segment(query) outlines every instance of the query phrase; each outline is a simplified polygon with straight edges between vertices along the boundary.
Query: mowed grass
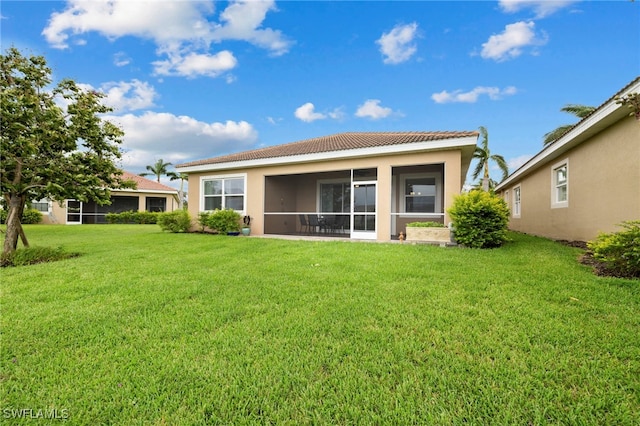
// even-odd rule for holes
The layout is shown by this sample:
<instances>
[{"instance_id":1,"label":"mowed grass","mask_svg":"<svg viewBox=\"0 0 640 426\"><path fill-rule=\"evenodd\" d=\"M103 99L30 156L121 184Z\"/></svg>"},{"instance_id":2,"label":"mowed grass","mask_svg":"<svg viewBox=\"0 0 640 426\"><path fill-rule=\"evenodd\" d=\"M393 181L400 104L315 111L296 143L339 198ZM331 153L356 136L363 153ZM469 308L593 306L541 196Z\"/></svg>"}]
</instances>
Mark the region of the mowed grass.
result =
<instances>
[{"instance_id":1,"label":"mowed grass","mask_svg":"<svg viewBox=\"0 0 640 426\"><path fill-rule=\"evenodd\" d=\"M68 424L187 425L210 424L518 424L640 424L640 282L598 277L576 260L581 251L543 239L515 234L505 247L487 251L404 244L299 241L192 234L165 234L153 225L25 226L32 245L60 246L83 255L60 262L2 269L0 405L3 422L33 424L33 417L13 415L23 409L62 413Z\"/></svg>"}]
</instances>

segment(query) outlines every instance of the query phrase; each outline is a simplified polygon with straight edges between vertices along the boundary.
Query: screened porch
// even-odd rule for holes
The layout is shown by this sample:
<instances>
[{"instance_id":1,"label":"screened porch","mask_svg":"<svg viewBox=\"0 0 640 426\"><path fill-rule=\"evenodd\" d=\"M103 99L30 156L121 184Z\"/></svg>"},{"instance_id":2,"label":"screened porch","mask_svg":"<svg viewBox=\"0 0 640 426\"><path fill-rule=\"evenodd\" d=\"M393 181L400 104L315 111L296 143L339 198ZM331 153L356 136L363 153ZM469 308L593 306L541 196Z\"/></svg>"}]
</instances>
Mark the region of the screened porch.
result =
<instances>
[{"instance_id":1,"label":"screened porch","mask_svg":"<svg viewBox=\"0 0 640 426\"><path fill-rule=\"evenodd\" d=\"M265 176L264 234L285 235L314 235L340 238L377 239L378 229L390 229L390 238L395 239L400 232L405 232L406 223L418 221L444 221L444 164L430 164L396 167L391 169L391 182L379 182L377 168L355 169L287 175ZM381 211L390 212L380 216Z\"/></svg>"}]
</instances>

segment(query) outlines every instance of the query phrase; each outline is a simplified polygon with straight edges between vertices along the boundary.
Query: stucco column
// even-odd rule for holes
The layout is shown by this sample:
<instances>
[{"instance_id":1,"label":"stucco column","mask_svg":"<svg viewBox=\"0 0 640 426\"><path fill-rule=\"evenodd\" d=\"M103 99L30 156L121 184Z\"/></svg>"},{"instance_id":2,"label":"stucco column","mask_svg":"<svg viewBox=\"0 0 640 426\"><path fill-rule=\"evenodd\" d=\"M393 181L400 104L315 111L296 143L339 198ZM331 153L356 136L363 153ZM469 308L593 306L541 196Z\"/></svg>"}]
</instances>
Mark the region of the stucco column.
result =
<instances>
[{"instance_id":1,"label":"stucco column","mask_svg":"<svg viewBox=\"0 0 640 426\"><path fill-rule=\"evenodd\" d=\"M391 208L392 186L392 179L391 166L387 165L378 167L377 174L377 241L391 241Z\"/></svg>"},{"instance_id":2,"label":"stucco column","mask_svg":"<svg viewBox=\"0 0 640 426\"><path fill-rule=\"evenodd\" d=\"M444 200L444 221L445 225L449 223L451 219L447 211L453 204L454 197L460 194L463 184L461 174L461 154L460 150L447 156L447 158L444 164L444 192L443 196Z\"/></svg>"}]
</instances>

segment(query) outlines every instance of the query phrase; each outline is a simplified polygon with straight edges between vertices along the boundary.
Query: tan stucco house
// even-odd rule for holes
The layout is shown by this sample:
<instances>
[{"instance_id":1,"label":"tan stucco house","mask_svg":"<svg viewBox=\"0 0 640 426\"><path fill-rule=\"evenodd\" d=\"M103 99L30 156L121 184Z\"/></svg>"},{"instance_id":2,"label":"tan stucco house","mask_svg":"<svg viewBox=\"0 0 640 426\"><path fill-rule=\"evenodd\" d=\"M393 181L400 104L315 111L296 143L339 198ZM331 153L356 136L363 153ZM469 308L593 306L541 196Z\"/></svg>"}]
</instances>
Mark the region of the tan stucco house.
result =
<instances>
[{"instance_id":1,"label":"tan stucco house","mask_svg":"<svg viewBox=\"0 0 640 426\"><path fill-rule=\"evenodd\" d=\"M168 186L132 173L124 171L122 176L123 180L133 180L136 184L136 189L118 190L111 190L111 204L102 206L94 202L83 202L75 200L66 200L62 203L46 200L42 200L31 204L43 213L43 223L74 224L93 224L106 223L106 213L118 213L126 211L144 211L157 212L172 211L178 208L178 191Z\"/></svg>"},{"instance_id":2,"label":"tan stucco house","mask_svg":"<svg viewBox=\"0 0 640 426\"><path fill-rule=\"evenodd\" d=\"M621 229L616 225L623 221L640 219L640 121L630 115L631 109L616 102L616 98L640 92L640 78L637 78L601 105L591 114L580 121L559 139L550 144L498 185L496 189L508 202L511 210L510 226L513 230L558 240L587 241L594 239L600 232L613 232Z\"/></svg>"},{"instance_id":3,"label":"tan stucco house","mask_svg":"<svg viewBox=\"0 0 640 426\"><path fill-rule=\"evenodd\" d=\"M404 230L406 223L421 220L448 223L447 209L451 206L454 196L460 193L478 138L477 131L454 132L350 132L321 137L177 165L176 170L189 175L189 213L196 218L199 212L230 208L252 218L251 235L321 234L357 239L391 240Z\"/></svg>"}]
</instances>

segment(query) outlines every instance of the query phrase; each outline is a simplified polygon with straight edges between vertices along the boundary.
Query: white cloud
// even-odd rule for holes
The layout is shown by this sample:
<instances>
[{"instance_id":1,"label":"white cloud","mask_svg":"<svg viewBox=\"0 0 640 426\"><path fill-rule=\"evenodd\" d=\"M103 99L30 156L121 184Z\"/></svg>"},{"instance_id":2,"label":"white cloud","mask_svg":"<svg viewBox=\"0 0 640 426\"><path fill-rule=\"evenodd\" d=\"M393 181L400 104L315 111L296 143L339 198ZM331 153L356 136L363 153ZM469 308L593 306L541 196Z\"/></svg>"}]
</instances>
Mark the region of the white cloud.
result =
<instances>
[{"instance_id":1,"label":"white cloud","mask_svg":"<svg viewBox=\"0 0 640 426\"><path fill-rule=\"evenodd\" d=\"M154 87L147 83L135 79L128 82L123 81L103 83L98 89L91 85L82 83L76 83L81 90L89 92L92 91L99 92L105 95L101 100L102 104L112 108L115 112L120 113L149 108L154 106L154 102L158 95ZM70 105L70 100L57 95L56 102L61 108L65 109Z\"/></svg>"},{"instance_id":2,"label":"white cloud","mask_svg":"<svg viewBox=\"0 0 640 426\"><path fill-rule=\"evenodd\" d=\"M313 103L308 102L297 108L294 113L295 117L302 121L307 122L312 122L316 120L328 118L325 114L315 112L315 107Z\"/></svg>"},{"instance_id":3,"label":"white cloud","mask_svg":"<svg viewBox=\"0 0 640 426\"><path fill-rule=\"evenodd\" d=\"M501 9L507 13L514 13L524 9L532 9L535 13L537 18L543 18L552 14L559 10L568 6L576 2L576 0L504 0L500 0L499 3Z\"/></svg>"},{"instance_id":4,"label":"white cloud","mask_svg":"<svg viewBox=\"0 0 640 426\"><path fill-rule=\"evenodd\" d=\"M145 165L152 164L159 157L174 164L197 159L212 157L234 151L251 148L258 138L257 132L252 125L245 121L235 122L233 121L206 123L187 116L178 116L168 113L158 113L148 111L141 115L128 114L119 116L107 116L106 119L121 127L125 133L122 147L124 152L122 160L124 168L128 170L144 169Z\"/></svg>"},{"instance_id":5,"label":"white cloud","mask_svg":"<svg viewBox=\"0 0 640 426\"><path fill-rule=\"evenodd\" d=\"M366 118L370 118L375 120L379 119L384 118L392 114L392 109L387 107L380 106L380 100L374 99L369 99L359 106L355 114L358 117Z\"/></svg>"},{"instance_id":6,"label":"white cloud","mask_svg":"<svg viewBox=\"0 0 640 426\"><path fill-rule=\"evenodd\" d=\"M512 172L516 170L523 165L533 157L533 155L525 154L527 155L523 155L513 158L507 160L507 164L510 171Z\"/></svg>"},{"instance_id":7,"label":"white cloud","mask_svg":"<svg viewBox=\"0 0 640 426\"><path fill-rule=\"evenodd\" d=\"M516 23L506 25L504 32L500 34L490 36L489 40L482 45L481 56L486 59L492 59L498 61L502 61L514 58L522 54L522 49L527 46L535 46L547 43L546 37L538 37L535 32L535 23L532 21L527 22L521 21Z\"/></svg>"},{"instance_id":8,"label":"white cloud","mask_svg":"<svg viewBox=\"0 0 640 426\"><path fill-rule=\"evenodd\" d=\"M109 82L102 85L99 90L107 95L103 102L109 106L120 112L138 110L148 108L154 106L154 101L158 95L153 86L146 82L142 82L136 79L129 82Z\"/></svg>"},{"instance_id":9,"label":"white cloud","mask_svg":"<svg viewBox=\"0 0 640 426\"><path fill-rule=\"evenodd\" d=\"M183 55L181 52L167 52L169 57L167 60L153 62L155 74L159 75L176 76L184 76L190 78L201 76L215 77L221 74L231 70L237 65L237 60L230 51L224 50L214 55L208 54L199 54L192 52L187 53Z\"/></svg>"},{"instance_id":10,"label":"white cloud","mask_svg":"<svg viewBox=\"0 0 640 426\"><path fill-rule=\"evenodd\" d=\"M517 93L517 89L513 86L509 86L501 90L499 87L491 87L479 86L468 92L463 92L460 90L449 92L445 90L441 92L432 94L431 98L437 103L475 103L481 95L487 95L492 100L498 100L505 96L513 95Z\"/></svg>"},{"instance_id":11,"label":"white cloud","mask_svg":"<svg viewBox=\"0 0 640 426\"><path fill-rule=\"evenodd\" d=\"M129 36L153 40L158 47L157 54L169 58L153 62L159 75L183 75L189 77L200 75L215 77L238 65L232 53L226 50L213 54L209 51L212 43L217 43L232 39L245 41L268 50L275 55L281 55L287 52L292 43L280 31L261 27L267 13L276 9L273 1L240 0L231 2L220 14L220 24L209 20L214 11L214 1L191 1L168 0L164 1L98 0L68 0L66 10L52 14L46 27L42 32L49 44L57 48L68 48L71 39L76 40L81 34L96 32L110 39ZM123 63L117 57L115 63Z\"/></svg>"},{"instance_id":12,"label":"white cloud","mask_svg":"<svg viewBox=\"0 0 640 426\"><path fill-rule=\"evenodd\" d=\"M67 48L69 37L93 31L112 39L128 35L155 40L159 44L177 40L192 40L205 37L210 32L210 25L204 16L213 12L213 3L206 1L155 1L151 3L146 1L110 0L68 0L66 9L62 12L56 12L52 14L47 26L42 33L52 46L58 48Z\"/></svg>"},{"instance_id":13,"label":"white cloud","mask_svg":"<svg viewBox=\"0 0 640 426\"><path fill-rule=\"evenodd\" d=\"M131 63L131 58L126 55L126 53L122 52L117 52L114 56L114 65L118 66L119 67L125 66Z\"/></svg>"},{"instance_id":14,"label":"white cloud","mask_svg":"<svg viewBox=\"0 0 640 426\"><path fill-rule=\"evenodd\" d=\"M220 20L225 23L215 26L211 35L213 40L220 41L227 39L244 40L251 42L251 43L269 50L276 56L281 55L287 52L292 43L282 35L281 31L268 28L260 28L266 16L267 12L276 10L275 2L271 0L266 1L244 0L239 0L229 5L220 15Z\"/></svg>"},{"instance_id":15,"label":"white cloud","mask_svg":"<svg viewBox=\"0 0 640 426\"><path fill-rule=\"evenodd\" d=\"M346 114L343 107L338 107L340 108L335 108L334 110L329 112L328 115L331 118L337 120L341 120L345 118Z\"/></svg>"},{"instance_id":16,"label":"white cloud","mask_svg":"<svg viewBox=\"0 0 640 426\"><path fill-rule=\"evenodd\" d=\"M399 25L395 27L388 33L383 33L381 37L376 42L380 47L381 52L384 56L384 63L389 64L396 64L404 62L411 58L417 50L416 46L413 42L417 34L417 23L403 25Z\"/></svg>"}]
</instances>

